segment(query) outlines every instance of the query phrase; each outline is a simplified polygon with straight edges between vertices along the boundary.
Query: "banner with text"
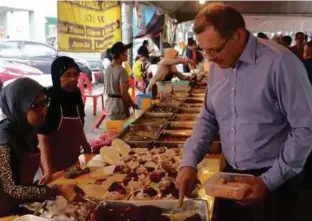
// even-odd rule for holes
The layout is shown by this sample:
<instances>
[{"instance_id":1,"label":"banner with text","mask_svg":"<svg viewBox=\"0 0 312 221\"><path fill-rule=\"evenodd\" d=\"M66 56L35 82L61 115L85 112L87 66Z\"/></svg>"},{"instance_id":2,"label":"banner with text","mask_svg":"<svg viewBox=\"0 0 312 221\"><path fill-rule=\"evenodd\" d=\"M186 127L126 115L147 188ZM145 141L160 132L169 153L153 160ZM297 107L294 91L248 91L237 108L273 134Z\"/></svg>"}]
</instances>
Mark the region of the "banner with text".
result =
<instances>
[{"instance_id":1,"label":"banner with text","mask_svg":"<svg viewBox=\"0 0 312 221\"><path fill-rule=\"evenodd\" d=\"M92 1L58 1L58 50L72 52L102 52L111 46L116 42L121 40L121 10L120 1Z\"/></svg>"}]
</instances>

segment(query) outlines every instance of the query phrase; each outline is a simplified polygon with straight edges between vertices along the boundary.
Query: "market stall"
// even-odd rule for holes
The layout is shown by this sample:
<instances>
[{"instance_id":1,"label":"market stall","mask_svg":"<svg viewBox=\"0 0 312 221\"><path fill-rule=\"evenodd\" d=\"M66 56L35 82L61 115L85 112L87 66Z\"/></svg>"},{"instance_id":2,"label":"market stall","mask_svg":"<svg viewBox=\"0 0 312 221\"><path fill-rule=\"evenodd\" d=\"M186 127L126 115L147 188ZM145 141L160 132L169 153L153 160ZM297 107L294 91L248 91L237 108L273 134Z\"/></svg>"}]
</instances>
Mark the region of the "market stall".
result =
<instances>
[{"instance_id":1,"label":"market stall","mask_svg":"<svg viewBox=\"0 0 312 221\"><path fill-rule=\"evenodd\" d=\"M219 139L218 136L210 149L209 153L198 167L198 181L196 187L184 204L182 208L177 209L179 193L175 186L175 181L183 154L183 144L191 134L194 122L202 107L206 89L206 85L193 87L179 85L173 88L175 92L171 97L152 105L138 116L133 115L130 119L132 123L124 128L110 146L101 148L100 153L88 155L89 160L88 164L82 167L74 166L66 171L62 171L55 174L53 184L76 184L85 191L86 203L68 203L60 196L54 201L47 201L42 204L35 203L27 206L31 208L37 216L50 220L102 220L98 217L109 217L113 215L109 211L126 216L138 213L143 217L155 211L155 220L204 220L208 221L212 214L213 204L213 198L206 195L202 184L212 175L220 171L222 159ZM111 220L124 220L115 215ZM142 208L150 212L141 213Z\"/></svg>"}]
</instances>

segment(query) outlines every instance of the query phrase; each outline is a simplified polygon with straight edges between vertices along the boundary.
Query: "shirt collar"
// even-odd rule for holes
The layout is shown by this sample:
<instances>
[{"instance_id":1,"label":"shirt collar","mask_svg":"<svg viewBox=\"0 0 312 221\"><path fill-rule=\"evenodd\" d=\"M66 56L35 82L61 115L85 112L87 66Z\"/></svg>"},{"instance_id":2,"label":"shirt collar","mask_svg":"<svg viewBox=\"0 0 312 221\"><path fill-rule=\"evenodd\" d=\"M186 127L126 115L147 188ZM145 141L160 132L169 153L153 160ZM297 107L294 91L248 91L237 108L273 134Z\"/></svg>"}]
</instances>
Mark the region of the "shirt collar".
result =
<instances>
[{"instance_id":1,"label":"shirt collar","mask_svg":"<svg viewBox=\"0 0 312 221\"><path fill-rule=\"evenodd\" d=\"M257 40L255 36L252 35L254 34L249 33L249 38L245 47L242 54L241 55L239 59L239 61L251 64L255 64L256 62L256 46Z\"/></svg>"}]
</instances>

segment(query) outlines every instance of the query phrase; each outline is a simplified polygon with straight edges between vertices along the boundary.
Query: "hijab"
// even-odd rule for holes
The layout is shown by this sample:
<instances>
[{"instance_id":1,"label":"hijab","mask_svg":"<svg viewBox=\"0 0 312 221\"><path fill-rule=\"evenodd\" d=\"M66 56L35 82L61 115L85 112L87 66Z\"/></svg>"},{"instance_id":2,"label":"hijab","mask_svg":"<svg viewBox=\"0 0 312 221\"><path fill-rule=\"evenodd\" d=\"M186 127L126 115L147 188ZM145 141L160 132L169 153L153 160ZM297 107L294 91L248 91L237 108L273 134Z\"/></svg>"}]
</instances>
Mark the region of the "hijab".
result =
<instances>
[{"instance_id":1,"label":"hijab","mask_svg":"<svg viewBox=\"0 0 312 221\"><path fill-rule=\"evenodd\" d=\"M3 118L0 122L0 145L7 144L17 152L31 152L37 150L36 143L37 145L36 133L35 129L28 122L27 117L27 113L31 106L35 100L40 94L45 89L40 84L33 80L28 78L19 78L5 87L1 92L0 99L0 105L3 117Z\"/></svg>"},{"instance_id":2,"label":"hijab","mask_svg":"<svg viewBox=\"0 0 312 221\"><path fill-rule=\"evenodd\" d=\"M64 73L65 72L66 72L68 68L73 67L77 69L78 73L80 73L80 69L76 62L72 58L65 56L60 56L55 59L52 64L51 68L51 72L53 87L50 91L52 93L48 95L50 95L52 99L51 101L56 100L63 105L73 105L76 107L77 104L81 102L81 94L78 87L76 91L74 92L68 92L61 88L61 81L60 79Z\"/></svg>"}]
</instances>

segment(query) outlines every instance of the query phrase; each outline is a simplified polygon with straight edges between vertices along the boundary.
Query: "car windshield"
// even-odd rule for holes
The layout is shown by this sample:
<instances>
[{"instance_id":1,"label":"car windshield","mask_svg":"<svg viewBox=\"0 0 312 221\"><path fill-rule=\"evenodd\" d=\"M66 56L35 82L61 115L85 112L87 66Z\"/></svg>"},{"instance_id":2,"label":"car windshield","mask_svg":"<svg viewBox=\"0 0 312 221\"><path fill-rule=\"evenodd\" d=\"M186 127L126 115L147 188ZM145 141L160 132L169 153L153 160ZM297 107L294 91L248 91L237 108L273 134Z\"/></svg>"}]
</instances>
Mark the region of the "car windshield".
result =
<instances>
[{"instance_id":1,"label":"car windshield","mask_svg":"<svg viewBox=\"0 0 312 221\"><path fill-rule=\"evenodd\" d=\"M39 44L25 44L23 50L23 55L27 57L47 57L56 56L57 52L56 50L47 46Z\"/></svg>"},{"instance_id":2,"label":"car windshield","mask_svg":"<svg viewBox=\"0 0 312 221\"><path fill-rule=\"evenodd\" d=\"M0 56L3 57L21 57L20 43L18 42L0 42Z\"/></svg>"}]
</instances>

